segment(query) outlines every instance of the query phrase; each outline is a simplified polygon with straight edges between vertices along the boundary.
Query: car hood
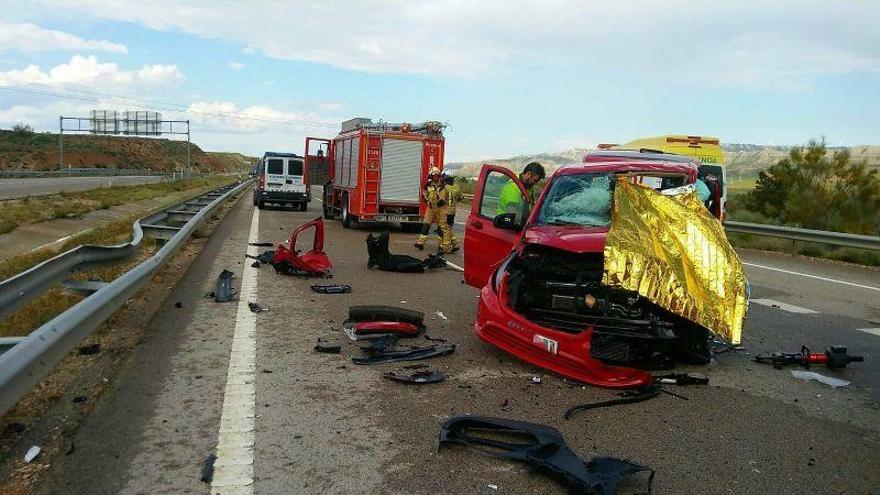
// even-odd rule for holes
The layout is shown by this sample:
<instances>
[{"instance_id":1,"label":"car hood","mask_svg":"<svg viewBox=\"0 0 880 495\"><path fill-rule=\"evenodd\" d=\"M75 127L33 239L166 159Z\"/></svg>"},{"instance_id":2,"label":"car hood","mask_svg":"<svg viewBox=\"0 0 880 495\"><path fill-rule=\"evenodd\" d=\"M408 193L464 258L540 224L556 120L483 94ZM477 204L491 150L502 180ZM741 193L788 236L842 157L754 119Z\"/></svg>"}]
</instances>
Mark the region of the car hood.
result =
<instances>
[{"instance_id":1,"label":"car hood","mask_svg":"<svg viewBox=\"0 0 880 495\"><path fill-rule=\"evenodd\" d=\"M523 242L529 244L535 244L554 248L580 254L598 252L603 252L608 231L608 227L590 227L546 225L534 225L527 228L523 235Z\"/></svg>"}]
</instances>

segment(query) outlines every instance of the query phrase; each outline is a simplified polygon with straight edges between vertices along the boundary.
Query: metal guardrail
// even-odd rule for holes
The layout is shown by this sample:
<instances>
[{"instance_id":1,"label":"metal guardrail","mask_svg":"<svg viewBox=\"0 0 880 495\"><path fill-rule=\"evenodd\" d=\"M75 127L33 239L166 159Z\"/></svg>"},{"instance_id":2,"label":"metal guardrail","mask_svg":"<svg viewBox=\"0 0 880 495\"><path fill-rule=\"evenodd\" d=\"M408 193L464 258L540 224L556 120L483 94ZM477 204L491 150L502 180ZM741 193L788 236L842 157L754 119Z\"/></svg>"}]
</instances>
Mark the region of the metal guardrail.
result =
<instances>
[{"instance_id":1,"label":"metal guardrail","mask_svg":"<svg viewBox=\"0 0 880 495\"><path fill-rule=\"evenodd\" d=\"M801 241L822 243L871 250L880 250L880 237L834 232L805 229L783 226L727 221L724 225L726 232L757 235L781 238Z\"/></svg>"},{"instance_id":2,"label":"metal guardrail","mask_svg":"<svg viewBox=\"0 0 880 495\"><path fill-rule=\"evenodd\" d=\"M880 237L836 232L813 230L783 226L727 221L723 223L726 233L738 233L781 238L799 241L821 243L870 250L880 250ZM463 193L462 197L467 200L473 200L473 195Z\"/></svg>"},{"instance_id":3,"label":"metal guardrail","mask_svg":"<svg viewBox=\"0 0 880 495\"><path fill-rule=\"evenodd\" d=\"M0 178L32 178L55 177L100 177L123 176L172 176L176 174L151 169L131 168L69 168L62 170L47 170L43 171L35 170L0 170Z\"/></svg>"},{"instance_id":4,"label":"metal guardrail","mask_svg":"<svg viewBox=\"0 0 880 495\"><path fill-rule=\"evenodd\" d=\"M5 413L77 345L151 279L153 275L164 263L224 200L247 187L251 180L235 185L227 186L179 204L134 222L132 242L114 246L84 245L61 254L0 283L0 311L4 316L36 297L55 283L67 276L93 267L128 259L135 253L145 235L167 240L153 256L110 282L68 282L64 286L90 295L23 338L2 339L0 346L0 415Z\"/></svg>"}]
</instances>

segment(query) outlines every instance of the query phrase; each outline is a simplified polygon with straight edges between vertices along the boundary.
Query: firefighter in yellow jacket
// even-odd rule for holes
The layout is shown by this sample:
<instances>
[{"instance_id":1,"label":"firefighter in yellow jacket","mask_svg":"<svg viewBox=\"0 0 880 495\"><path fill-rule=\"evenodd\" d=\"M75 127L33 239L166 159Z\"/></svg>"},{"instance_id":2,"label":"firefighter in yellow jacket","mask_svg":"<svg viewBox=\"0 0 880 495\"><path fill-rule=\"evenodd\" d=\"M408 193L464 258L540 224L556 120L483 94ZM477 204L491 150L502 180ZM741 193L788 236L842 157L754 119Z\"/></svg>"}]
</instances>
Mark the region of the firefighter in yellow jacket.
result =
<instances>
[{"instance_id":1,"label":"firefighter in yellow jacket","mask_svg":"<svg viewBox=\"0 0 880 495\"><path fill-rule=\"evenodd\" d=\"M428 206L423 221L421 233L415 245L420 250L424 249L432 224L437 224L441 231L442 236L438 247L445 253L451 252L451 232L446 220L446 208L448 197L448 192L440 171L437 167L431 167L429 174L429 179L422 192L422 196Z\"/></svg>"},{"instance_id":2,"label":"firefighter in yellow jacket","mask_svg":"<svg viewBox=\"0 0 880 495\"><path fill-rule=\"evenodd\" d=\"M461 199L462 194L460 186L456 184L454 176L444 170L442 176L446 185L447 195L447 203L445 209L445 214L446 222L449 228L450 238L451 252L457 252L460 247L454 233L454 227L457 204ZM442 232L439 227L436 231L438 239L438 243L442 242Z\"/></svg>"}]
</instances>

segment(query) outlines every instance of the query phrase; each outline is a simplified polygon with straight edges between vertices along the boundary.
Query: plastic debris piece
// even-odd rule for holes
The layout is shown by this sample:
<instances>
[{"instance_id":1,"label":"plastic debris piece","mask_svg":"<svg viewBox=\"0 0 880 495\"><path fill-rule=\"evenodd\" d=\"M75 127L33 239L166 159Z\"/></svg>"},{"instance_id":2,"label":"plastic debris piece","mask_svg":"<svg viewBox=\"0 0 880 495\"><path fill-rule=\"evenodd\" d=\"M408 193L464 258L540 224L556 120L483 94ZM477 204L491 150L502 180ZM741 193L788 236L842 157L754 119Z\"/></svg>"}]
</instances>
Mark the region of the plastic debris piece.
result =
<instances>
[{"instance_id":1,"label":"plastic debris piece","mask_svg":"<svg viewBox=\"0 0 880 495\"><path fill-rule=\"evenodd\" d=\"M796 378L804 380L814 380L832 387L835 388L850 385L849 381L827 376L816 372L800 370L792 370L791 373Z\"/></svg>"},{"instance_id":2,"label":"plastic debris piece","mask_svg":"<svg viewBox=\"0 0 880 495\"><path fill-rule=\"evenodd\" d=\"M352 288L350 285L338 284L332 284L328 285L311 285L310 288L315 292L325 294L347 294L352 292Z\"/></svg>"},{"instance_id":3,"label":"plastic debris piece","mask_svg":"<svg viewBox=\"0 0 880 495\"><path fill-rule=\"evenodd\" d=\"M366 365L393 362L419 360L451 354L455 351L455 344L441 344L436 346L424 347L416 347L404 350L390 350L383 352L371 352L368 356L360 357L353 357L352 360L355 364Z\"/></svg>"},{"instance_id":4,"label":"plastic debris piece","mask_svg":"<svg viewBox=\"0 0 880 495\"><path fill-rule=\"evenodd\" d=\"M38 446L32 446L26 453L24 457L24 462L29 463L33 461L41 452L41 448Z\"/></svg>"},{"instance_id":5,"label":"plastic debris piece","mask_svg":"<svg viewBox=\"0 0 880 495\"><path fill-rule=\"evenodd\" d=\"M440 318L445 321L449 319L443 314L443 312L438 310L435 314Z\"/></svg>"},{"instance_id":6,"label":"plastic debris piece","mask_svg":"<svg viewBox=\"0 0 880 495\"><path fill-rule=\"evenodd\" d=\"M250 245L248 246L261 247L272 247L275 245L271 242L253 242L248 244Z\"/></svg>"},{"instance_id":7,"label":"plastic debris piece","mask_svg":"<svg viewBox=\"0 0 880 495\"><path fill-rule=\"evenodd\" d=\"M248 302L248 306L250 310L254 313L267 312L269 311L269 308L258 303L254 302Z\"/></svg>"},{"instance_id":8,"label":"plastic debris piece","mask_svg":"<svg viewBox=\"0 0 880 495\"><path fill-rule=\"evenodd\" d=\"M709 383L709 377L700 373L688 372L690 373L672 373L655 376L655 380L662 384L670 384L682 386L691 385L704 385Z\"/></svg>"},{"instance_id":9,"label":"plastic debris piece","mask_svg":"<svg viewBox=\"0 0 880 495\"><path fill-rule=\"evenodd\" d=\"M315 345L314 350L318 352L323 353L339 354L341 351L341 345L337 343L319 342Z\"/></svg>"},{"instance_id":10,"label":"plastic debris piece","mask_svg":"<svg viewBox=\"0 0 880 495\"><path fill-rule=\"evenodd\" d=\"M492 484L488 484L487 487L493 490L498 490L498 485Z\"/></svg>"},{"instance_id":11,"label":"plastic debris piece","mask_svg":"<svg viewBox=\"0 0 880 495\"><path fill-rule=\"evenodd\" d=\"M453 417L441 426L439 442L440 447L455 443L465 445L493 457L520 461L558 475L565 480L570 493L597 495L613 495L623 481L635 481L635 475L644 474L637 491L634 484L632 488L639 493L650 493L654 472L651 468L621 459L606 457L595 457L585 462L567 446L560 432L549 426L499 418L464 415Z\"/></svg>"},{"instance_id":12,"label":"plastic debris piece","mask_svg":"<svg viewBox=\"0 0 880 495\"><path fill-rule=\"evenodd\" d=\"M402 383L413 384L423 384L438 383L444 381L446 377L444 373L437 371L424 370L415 372L409 375L398 375L392 372L385 373L383 376L388 379Z\"/></svg>"},{"instance_id":13,"label":"plastic debris piece","mask_svg":"<svg viewBox=\"0 0 880 495\"><path fill-rule=\"evenodd\" d=\"M260 268L261 264L261 263L258 259L251 264L251 267L256 268Z\"/></svg>"},{"instance_id":14,"label":"plastic debris piece","mask_svg":"<svg viewBox=\"0 0 880 495\"><path fill-rule=\"evenodd\" d=\"M581 411L645 401L657 397L662 390L657 386L652 385L642 389L627 390L618 394L619 398L603 401L595 402L573 406L568 409L564 414L564 419L568 420L575 414Z\"/></svg>"},{"instance_id":15,"label":"plastic debris piece","mask_svg":"<svg viewBox=\"0 0 880 495\"><path fill-rule=\"evenodd\" d=\"M213 453L208 455L203 464L200 480L205 483L211 483L213 479L214 471L214 464L217 458L217 456Z\"/></svg>"},{"instance_id":16,"label":"plastic debris piece","mask_svg":"<svg viewBox=\"0 0 880 495\"><path fill-rule=\"evenodd\" d=\"M81 403L86 401L89 399L85 396L77 396L72 399L73 404L74 403Z\"/></svg>"},{"instance_id":17,"label":"plastic debris piece","mask_svg":"<svg viewBox=\"0 0 880 495\"><path fill-rule=\"evenodd\" d=\"M174 303L175 308L182 308L182 302L178 301Z\"/></svg>"},{"instance_id":18,"label":"plastic debris piece","mask_svg":"<svg viewBox=\"0 0 880 495\"><path fill-rule=\"evenodd\" d=\"M214 292L214 298L216 302L229 302L234 300L235 293L232 287L232 279L234 276L233 272L224 269L218 277L217 286L216 290Z\"/></svg>"},{"instance_id":19,"label":"plastic debris piece","mask_svg":"<svg viewBox=\"0 0 880 495\"><path fill-rule=\"evenodd\" d=\"M533 376L531 381L532 381L533 384L541 384L542 382L542 381L541 377L537 376Z\"/></svg>"},{"instance_id":20,"label":"plastic debris piece","mask_svg":"<svg viewBox=\"0 0 880 495\"><path fill-rule=\"evenodd\" d=\"M101 345L97 343L90 345L79 347L78 351L79 355L93 355L99 353L101 349Z\"/></svg>"}]
</instances>

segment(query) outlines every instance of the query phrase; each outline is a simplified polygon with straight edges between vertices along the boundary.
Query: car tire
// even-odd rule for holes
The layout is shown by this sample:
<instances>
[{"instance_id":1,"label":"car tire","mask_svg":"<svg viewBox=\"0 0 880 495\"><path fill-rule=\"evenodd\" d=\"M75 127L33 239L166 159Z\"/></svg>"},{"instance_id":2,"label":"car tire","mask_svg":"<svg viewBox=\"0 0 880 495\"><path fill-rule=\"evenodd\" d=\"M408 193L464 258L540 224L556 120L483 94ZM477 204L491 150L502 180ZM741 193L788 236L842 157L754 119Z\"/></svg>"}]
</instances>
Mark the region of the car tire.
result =
<instances>
[{"instance_id":1,"label":"car tire","mask_svg":"<svg viewBox=\"0 0 880 495\"><path fill-rule=\"evenodd\" d=\"M299 203L299 210L303 212L307 211L308 209L308 203L306 202L301 202L303 203Z\"/></svg>"},{"instance_id":2,"label":"car tire","mask_svg":"<svg viewBox=\"0 0 880 495\"><path fill-rule=\"evenodd\" d=\"M258 199L256 203L257 208L261 210L265 208L265 203L263 199Z\"/></svg>"},{"instance_id":3,"label":"car tire","mask_svg":"<svg viewBox=\"0 0 880 495\"><path fill-rule=\"evenodd\" d=\"M349 310L349 319L352 321L399 321L409 323L416 325L422 325L424 318L424 313L418 311L401 308L387 306L373 305L365 305L363 306L351 306Z\"/></svg>"}]
</instances>

